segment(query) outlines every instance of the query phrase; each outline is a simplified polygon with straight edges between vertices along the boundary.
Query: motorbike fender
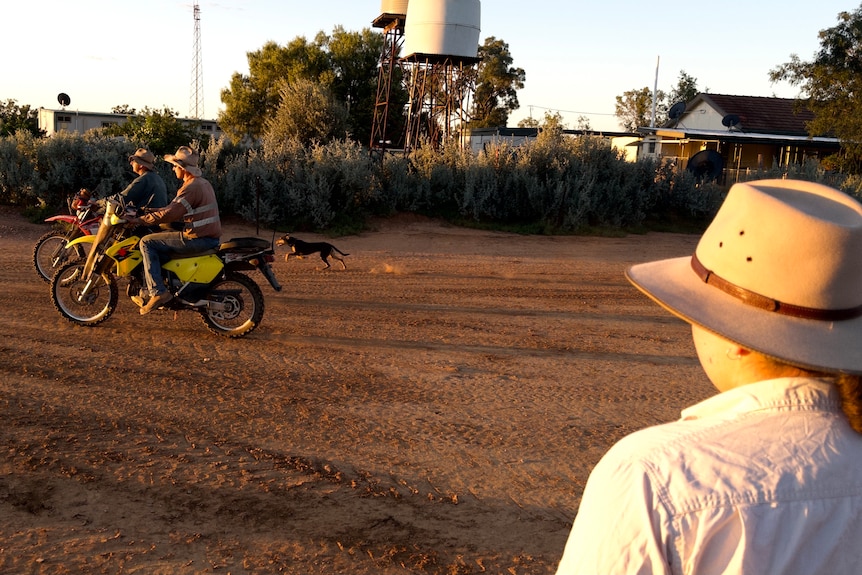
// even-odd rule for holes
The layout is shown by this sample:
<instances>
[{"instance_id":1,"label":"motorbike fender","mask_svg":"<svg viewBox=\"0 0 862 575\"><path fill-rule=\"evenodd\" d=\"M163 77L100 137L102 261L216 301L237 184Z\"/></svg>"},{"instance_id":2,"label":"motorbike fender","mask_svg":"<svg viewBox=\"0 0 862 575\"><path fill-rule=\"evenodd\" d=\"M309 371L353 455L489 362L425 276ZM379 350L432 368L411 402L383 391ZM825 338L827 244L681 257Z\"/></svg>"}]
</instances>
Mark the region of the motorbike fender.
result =
<instances>
[{"instance_id":1,"label":"motorbike fender","mask_svg":"<svg viewBox=\"0 0 862 575\"><path fill-rule=\"evenodd\" d=\"M78 220L77 216L69 215L56 215L43 220L46 222L56 222L58 221L71 224L77 224Z\"/></svg>"},{"instance_id":2,"label":"motorbike fender","mask_svg":"<svg viewBox=\"0 0 862 575\"><path fill-rule=\"evenodd\" d=\"M68 242L66 246L67 249L74 246L81 244L87 243L94 244L96 239L94 235L85 235L74 239Z\"/></svg>"},{"instance_id":3,"label":"motorbike fender","mask_svg":"<svg viewBox=\"0 0 862 575\"><path fill-rule=\"evenodd\" d=\"M173 272L181 281L196 283L207 284L215 279L224 267L224 263L219 257L214 254L209 255L186 258L173 259L162 265L162 267Z\"/></svg>"},{"instance_id":4,"label":"motorbike fender","mask_svg":"<svg viewBox=\"0 0 862 575\"><path fill-rule=\"evenodd\" d=\"M138 236L133 236L122 241L112 245L104 251L106 254L117 262L117 275L122 277L127 275L142 262L142 255L140 251L135 248L140 240Z\"/></svg>"}]
</instances>

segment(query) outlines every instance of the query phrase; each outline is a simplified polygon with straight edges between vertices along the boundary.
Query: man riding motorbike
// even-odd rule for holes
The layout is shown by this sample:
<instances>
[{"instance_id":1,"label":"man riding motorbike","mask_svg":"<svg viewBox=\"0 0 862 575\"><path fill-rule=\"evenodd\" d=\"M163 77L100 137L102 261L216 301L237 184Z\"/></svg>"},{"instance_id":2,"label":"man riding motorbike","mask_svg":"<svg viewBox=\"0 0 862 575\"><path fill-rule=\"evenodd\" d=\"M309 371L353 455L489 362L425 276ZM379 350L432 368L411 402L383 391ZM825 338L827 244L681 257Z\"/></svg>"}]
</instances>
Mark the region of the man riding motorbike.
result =
<instances>
[{"instance_id":1,"label":"man riding motorbike","mask_svg":"<svg viewBox=\"0 0 862 575\"><path fill-rule=\"evenodd\" d=\"M125 203L130 203L139 209L148 208L161 208L167 205L168 201L166 185L164 181L158 173L153 171L155 160L154 154L145 148L138 148L135 153L128 158L132 169L138 177L129 184L119 195L123 197Z\"/></svg>"},{"instance_id":2,"label":"man riding motorbike","mask_svg":"<svg viewBox=\"0 0 862 575\"><path fill-rule=\"evenodd\" d=\"M202 171L198 166L199 154L188 146L181 146L174 155L166 155L164 159L174 165L174 173L183 183L173 201L167 207L127 220L134 225L155 225L183 220L183 231L163 231L144 236L140 242L149 299L145 301L142 296L132 296L133 301L140 306L140 314L144 315L170 301L173 297L164 284L161 271L161 257L167 258L168 254L190 254L218 248L221 234L221 225L217 200L211 183L202 177Z\"/></svg>"}]
</instances>

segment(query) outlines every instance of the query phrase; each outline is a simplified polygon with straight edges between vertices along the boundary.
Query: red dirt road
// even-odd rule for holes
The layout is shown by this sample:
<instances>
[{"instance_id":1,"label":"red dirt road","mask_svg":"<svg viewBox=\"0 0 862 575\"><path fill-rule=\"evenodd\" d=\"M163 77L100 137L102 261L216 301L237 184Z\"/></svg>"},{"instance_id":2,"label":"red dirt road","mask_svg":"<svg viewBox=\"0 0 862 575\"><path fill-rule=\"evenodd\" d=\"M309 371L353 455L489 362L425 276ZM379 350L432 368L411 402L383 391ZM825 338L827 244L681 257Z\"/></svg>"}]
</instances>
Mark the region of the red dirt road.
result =
<instances>
[{"instance_id":1,"label":"red dirt road","mask_svg":"<svg viewBox=\"0 0 862 575\"><path fill-rule=\"evenodd\" d=\"M232 341L210 334L196 315L156 311L142 318L127 299L103 325L85 329L65 322L50 304L48 285L38 280L31 263L31 246L48 227L32 224L7 209L0 214L0 417L0 573L145 573L446 574L555 572L589 470L612 443L636 429L677 418L681 408L713 394L695 359L688 329L626 283L622 271L630 263L692 253L694 236L659 234L622 238L536 237L461 229L409 217L379 223L379 230L333 241L347 256L348 270L319 271L320 260L278 261L274 269L285 289L276 294L255 271L267 301L263 324L247 338ZM255 228L232 226L224 236L255 235Z\"/></svg>"}]
</instances>

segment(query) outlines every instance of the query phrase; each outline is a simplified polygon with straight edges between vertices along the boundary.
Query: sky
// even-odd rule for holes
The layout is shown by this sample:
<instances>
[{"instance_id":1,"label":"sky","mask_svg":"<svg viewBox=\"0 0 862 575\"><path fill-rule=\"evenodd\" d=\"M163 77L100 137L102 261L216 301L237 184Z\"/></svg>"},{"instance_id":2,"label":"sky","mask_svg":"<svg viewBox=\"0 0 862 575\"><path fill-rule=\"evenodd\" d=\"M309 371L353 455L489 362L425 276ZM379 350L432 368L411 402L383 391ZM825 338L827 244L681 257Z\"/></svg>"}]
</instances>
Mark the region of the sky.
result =
<instances>
[{"instance_id":1,"label":"sky","mask_svg":"<svg viewBox=\"0 0 862 575\"><path fill-rule=\"evenodd\" d=\"M590 2L579 0L516 2L512 0L485 0L481 3L480 44L491 35L508 43L514 66L525 69L525 87L517 92L520 108L509 115L509 127L526 117L543 118L546 113L559 113L568 127L575 128L582 115L593 129L611 131L621 129L614 115L615 98L629 90L655 87L669 93L677 84L681 70L696 80L699 89L710 93L795 98L799 90L786 83L770 83L769 71L796 56L810 62L819 48L818 31L835 26L839 12L859 9L859 2L832 0L788 0L781 2L726 0L720 3L625 0ZM5 0L2 10L3 32L0 36L0 101L14 100L20 105L60 109L57 97L61 92L70 96L69 111L108 112L117 105L160 110L167 106L185 118L194 110L193 83L195 62L193 0L152 0L134 4L115 0ZM330 33L338 25L351 32L371 28L384 3L372 0L199 0L204 119L215 119L224 107L219 98L234 73L248 74L247 53L257 51L270 40L284 46L298 36L312 40L319 31Z\"/></svg>"}]
</instances>

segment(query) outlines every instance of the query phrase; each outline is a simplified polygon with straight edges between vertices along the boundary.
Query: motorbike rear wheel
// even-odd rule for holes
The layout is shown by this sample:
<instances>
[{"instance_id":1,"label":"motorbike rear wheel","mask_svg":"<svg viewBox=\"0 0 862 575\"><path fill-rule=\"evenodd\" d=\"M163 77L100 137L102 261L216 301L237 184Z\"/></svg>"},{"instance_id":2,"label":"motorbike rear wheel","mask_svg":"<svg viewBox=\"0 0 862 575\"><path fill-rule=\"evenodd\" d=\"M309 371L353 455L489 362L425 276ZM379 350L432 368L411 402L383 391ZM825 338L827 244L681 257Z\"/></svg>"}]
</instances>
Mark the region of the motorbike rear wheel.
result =
<instances>
[{"instance_id":1,"label":"motorbike rear wheel","mask_svg":"<svg viewBox=\"0 0 862 575\"><path fill-rule=\"evenodd\" d=\"M261 322L264 312L264 300L262 292L258 285L250 278L242 273L234 272L228 272L223 279L217 281L213 286L207 299L215 304L200 309L201 316L208 329L213 333L231 338L239 338L251 333Z\"/></svg>"},{"instance_id":2,"label":"motorbike rear wheel","mask_svg":"<svg viewBox=\"0 0 862 575\"><path fill-rule=\"evenodd\" d=\"M86 258L88 252L86 246L78 245L69 249L65 248L67 241L74 238L67 237L68 232L60 230L55 230L45 234L38 239L33 249L33 262L36 272L43 281L50 282L56 270L68 263Z\"/></svg>"},{"instance_id":3,"label":"motorbike rear wheel","mask_svg":"<svg viewBox=\"0 0 862 575\"><path fill-rule=\"evenodd\" d=\"M54 306L65 320L75 324L88 327L98 325L110 317L116 308L119 298L117 283L115 278L109 274L97 276L93 276L96 283L90 290L86 296L81 295L86 283L82 278L84 261L69 263L58 270L51 280L51 299Z\"/></svg>"}]
</instances>

